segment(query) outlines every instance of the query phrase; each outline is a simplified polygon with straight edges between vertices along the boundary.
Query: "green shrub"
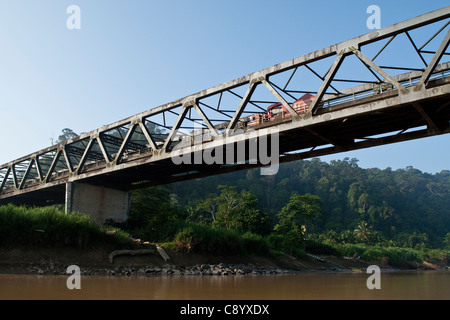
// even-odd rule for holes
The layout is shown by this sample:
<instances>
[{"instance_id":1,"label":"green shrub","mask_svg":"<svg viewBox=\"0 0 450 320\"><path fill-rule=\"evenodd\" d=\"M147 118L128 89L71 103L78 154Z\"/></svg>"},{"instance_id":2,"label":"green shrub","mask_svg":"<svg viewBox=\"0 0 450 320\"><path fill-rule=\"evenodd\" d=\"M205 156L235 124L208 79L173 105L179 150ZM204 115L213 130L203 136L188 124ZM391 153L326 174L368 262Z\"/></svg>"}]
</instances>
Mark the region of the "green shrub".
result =
<instances>
[{"instance_id":1,"label":"green shrub","mask_svg":"<svg viewBox=\"0 0 450 320\"><path fill-rule=\"evenodd\" d=\"M337 251L338 251L340 256L343 256L352 257L355 253L360 256L364 253L366 249L366 245L360 244L337 244L335 245L334 246Z\"/></svg>"},{"instance_id":2,"label":"green shrub","mask_svg":"<svg viewBox=\"0 0 450 320\"><path fill-rule=\"evenodd\" d=\"M303 249L304 241L298 241L298 235L292 232L285 235L275 234L271 234L265 237L265 241L268 247L274 251L281 252L298 257L305 257L305 250Z\"/></svg>"},{"instance_id":3,"label":"green shrub","mask_svg":"<svg viewBox=\"0 0 450 320\"><path fill-rule=\"evenodd\" d=\"M370 246L362 244L337 244L333 247L343 256L352 257L356 253L362 260L371 261L375 261L379 260L383 258L388 258L390 262L394 263L409 262L417 262L425 260L426 255L424 251L410 248L393 247Z\"/></svg>"},{"instance_id":4,"label":"green shrub","mask_svg":"<svg viewBox=\"0 0 450 320\"><path fill-rule=\"evenodd\" d=\"M209 253L219 255L245 255L249 253L268 253L268 245L262 236L249 233L242 234L237 231L220 228L212 228L206 225L194 224L187 224L174 236L174 241L177 249L190 252Z\"/></svg>"},{"instance_id":5,"label":"green shrub","mask_svg":"<svg viewBox=\"0 0 450 320\"><path fill-rule=\"evenodd\" d=\"M175 235L174 241L179 249L190 252L214 253L219 254L226 254L237 253L243 247L239 244L243 241L235 232L220 228L212 228L207 226L194 224L189 224Z\"/></svg>"},{"instance_id":6,"label":"green shrub","mask_svg":"<svg viewBox=\"0 0 450 320\"><path fill-rule=\"evenodd\" d=\"M384 256L389 258L389 261L397 263L404 262L414 262L423 261L424 259L424 254L419 251L411 248L393 247L387 247L382 250L385 254Z\"/></svg>"},{"instance_id":7,"label":"green shrub","mask_svg":"<svg viewBox=\"0 0 450 320\"><path fill-rule=\"evenodd\" d=\"M339 256L340 254L338 250L334 247L330 245L313 240L306 240L304 243L304 250L309 253L323 255L330 255Z\"/></svg>"},{"instance_id":8,"label":"green shrub","mask_svg":"<svg viewBox=\"0 0 450 320\"><path fill-rule=\"evenodd\" d=\"M256 253L260 253L264 254L269 252L269 246L265 238L261 235L248 232L247 232L242 235L242 236L246 250L249 252Z\"/></svg>"},{"instance_id":9,"label":"green shrub","mask_svg":"<svg viewBox=\"0 0 450 320\"><path fill-rule=\"evenodd\" d=\"M431 259L434 260L438 260L448 262L446 263L450 262L450 250L442 249L430 249L426 251L426 256Z\"/></svg>"},{"instance_id":10,"label":"green shrub","mask_svg":"<svg viewBox=\"0 0 450 320\"><path fill-rule=\"evenodd\" d=\"M367 247L361 254L361 258L365 260L371 261L375 261L388 256L388 252L385 250L379 247Z\"/></svg>"}]
</instances>

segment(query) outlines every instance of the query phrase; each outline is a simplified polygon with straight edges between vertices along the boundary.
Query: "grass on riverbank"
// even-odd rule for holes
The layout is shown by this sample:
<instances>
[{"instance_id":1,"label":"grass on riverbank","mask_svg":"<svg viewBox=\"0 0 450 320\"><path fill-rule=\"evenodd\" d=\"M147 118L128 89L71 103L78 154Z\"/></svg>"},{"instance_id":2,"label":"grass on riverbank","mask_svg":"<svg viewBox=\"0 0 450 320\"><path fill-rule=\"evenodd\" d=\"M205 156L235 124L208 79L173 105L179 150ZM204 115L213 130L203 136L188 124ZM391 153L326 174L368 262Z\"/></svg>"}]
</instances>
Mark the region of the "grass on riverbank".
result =
<instances>
[{"instance_id":1,"label":"grass on riverbank","mask_svg":"<svg viewBox=\"0 0 450 320\"><path fill-rule=\"evenodd\" d=\"M66 215L63 211L53 207L35 208L29 208L22 206L5 205L7 206L0 206L0 245L2 248L23 247L36 247L57 248L61 247L78 248L88 248L99 245L107 245L123 247L131 246L133 243L129 235L125 232L117 228L105 227L90 220L88 216L77 214ZM116 230L117 232L114 237L109 237L105 231Z\"/></svg>"},{"instance_id":2,"label":"grass on riverbank","mask_svg":"<svg viewBox=\"0 0 450 320\"><path fill-rule=\"evenodd\" d=\"M156 229L146 228L140 230L140 237L152 240L156 233L160 236L157 241L164 242L165 247L179 251L206 254L244 256L250 253L273 257L280 257L286 254L292 255L303 259L307 253L326 256L335 256L339 258L352 257L356 254L361 260L375 262L384 262L394 265L411 264L420 263L427 260L436 260L450 262L450 251L443 249L417 249L377 245L325 243L313 240L303 241L300 247L292 248L283 235L273 234L264 236L224 229L193 223L174 221L164 227L164 237Z\"/></svg>"},{"instance_id":3,"label":"grass on riverbank","mask_svg":"<svg viewBox=\"0 0 450 320\"><path fill-rule=\"evenodd\" d=\"M133 237L138 237L145 241L164 243L167 248L174 249L181 252L195 253L220 256L245 256L251 254L272 257L280 256L286 253L300 258L304 257L306 252L311 254L341 257L352 257L355 253L364 261L387 261L391 264L418 263L428 260L450 261L450 251L441 249L427 249L417 250L410 248L375 246L360 244L327 244L316 241L304 241L300 247L296 248L290 247L283 236L272 234L264 236L212 227L207 225L177 221L173 221L162 227L164 238L159 231L159 237L155 238L155 230L148 226L139 230L134 230ZM0 248L14 248L18 247L39 248L70 248L81 249L105 246L116 249L132 248L135 244L129 232L117 227L106 227L92 221L86 215L74 214L66 215L63 211L53 207L37 208L30 208L8 205L0 207ZM107 236L105 231L116 230L114 237Z\"/></svg>"},{"instance_id":4,"label":"grass on riverbank","mask_svg":"<svg viewBox=\"0 0 450 320\"><path fill-rule=\"evenodd\" d=\"M399 265L405 262L412 263L419 263L427 260L450 261L450 251L442 249L423 249L419 250L411 248L393 247L377 246L379 245L372 246L361 244L334 244L333 247L343 256L347 256L351 257L356 253L362 260L369 261L382 261L384 260L388 262L392 265Z\"/></svg>"}]
</instances>

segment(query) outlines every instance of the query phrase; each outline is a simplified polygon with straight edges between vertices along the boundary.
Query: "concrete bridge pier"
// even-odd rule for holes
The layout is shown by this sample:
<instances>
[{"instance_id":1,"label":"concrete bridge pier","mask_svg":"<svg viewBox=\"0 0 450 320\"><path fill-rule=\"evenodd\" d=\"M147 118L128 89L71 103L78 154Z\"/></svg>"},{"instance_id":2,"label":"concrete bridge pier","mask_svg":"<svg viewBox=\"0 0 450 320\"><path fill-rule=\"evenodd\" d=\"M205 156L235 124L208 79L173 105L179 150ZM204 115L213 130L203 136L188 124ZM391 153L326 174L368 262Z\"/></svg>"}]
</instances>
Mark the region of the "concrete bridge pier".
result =
<instances>
[{"instance_id":1,"label":"concrete bridge pier","mask_svg":"<svg viewBox=\"0 0 450 320\"><path fill-rule=\"evenodd\" d=\"M85 183L75 182L66 182L65 208L67 214L76 212L88 215L93 220L103 224L110 218L116 222L124 222L128 217L130 205L131 197L129 192Z\"/></svg>"}]
</instances>

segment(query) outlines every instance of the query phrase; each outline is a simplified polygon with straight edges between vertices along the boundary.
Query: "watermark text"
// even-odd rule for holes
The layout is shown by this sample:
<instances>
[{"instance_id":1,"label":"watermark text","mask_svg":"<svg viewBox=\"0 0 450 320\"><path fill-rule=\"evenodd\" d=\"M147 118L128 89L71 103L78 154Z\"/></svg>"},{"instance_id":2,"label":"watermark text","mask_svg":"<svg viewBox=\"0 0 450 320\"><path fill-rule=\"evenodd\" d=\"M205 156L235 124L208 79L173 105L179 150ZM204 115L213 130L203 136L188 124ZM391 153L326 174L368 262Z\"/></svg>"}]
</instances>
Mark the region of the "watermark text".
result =
<instances>
[{"instance_id":1,"label":"watermark text","mask_svg":"<svg viewBox=\"0 0 450 320\"><path fill-rule=\"evenodd\" d=\"M214 138L213 146L209 147L204 144L202 139L195 140L189 135L184 138L181 142L179 140L172 151L171 159L175 165L188 164L224 165L255 164L260 164L264 166L260 170L261 175L274 175L278 172L279 166L279 134L278 129L273 128L261 134L261 131L249 129L245 131L241 129L234 130L225 137L221 136Z\"/></svg>"},{"instance_id":2,"label":"watermark text","mask_svg":"<svg viewBox=\"0 0 450 320\"><path fill-rule=\"evenodd\" d=\"M81 10L79 6L75 5L70 5L69 7L68 5L66 12L66 13L70 15L67 17L66 22L67 29L72 30L78 29L77 30L81 29Z\"/></svg>"},{"instance_id":3,"label":"watermark text","mask_svg":"<svg viewBox=\"0 0 450 320\"><path fill-rule=\"evenodd\" d=\"M66 273L72 275L67 278L66 285L69 290L77 289L81 289L81 272L80 268L76 265L71 265L67 267Z\"/></svg>"},{"instance_id":4,"label":"watermark text","mask_svg":"<svg viewBox=\"0 0 450 320\"><path fill-rule=\"evenodd\" d=\"M370 275L366 282L367 288L370 290L377 289L381 289L381 272L379 267L375 265L370 265L367 269L366 273L372 273L371 277Z\"/></svg>"},{"instance_id":5,"label":"watermark text","mask_svg":"<svg viewBox=\"0 0 450 320\"><path fill-rule=\"evenodd\" d=\"M366 22L366 25L368 29L373 30L380 29L381 27L381 10L379 6L375 5L371 5L367 8L366 12L367 14L371 14L368 18Z\"/></svg>"}]
</instances>

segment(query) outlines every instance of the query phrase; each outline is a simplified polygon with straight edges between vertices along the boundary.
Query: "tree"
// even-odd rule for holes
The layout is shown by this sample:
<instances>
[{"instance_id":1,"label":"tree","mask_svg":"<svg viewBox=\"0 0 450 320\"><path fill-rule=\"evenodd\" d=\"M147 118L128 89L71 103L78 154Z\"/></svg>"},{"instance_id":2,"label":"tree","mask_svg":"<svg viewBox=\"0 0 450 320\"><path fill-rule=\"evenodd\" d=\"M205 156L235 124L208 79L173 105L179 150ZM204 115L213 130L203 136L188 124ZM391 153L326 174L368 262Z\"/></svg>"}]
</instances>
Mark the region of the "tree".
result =
<instances>
[{"instance_id":1,"label":"tree","mask_svg":"<svg viewBox=\"0 0 450 320\"><path fill-rule=\"evenodd\" d=\"M64 128L56 141L56 143L60 143L65 141L68 140L72 139L78 136L78 134L73 131L74 130L68 128Z\"/></svg>"},{"instance_id":2,"label":"tree","mask_svg":"<svg viewBox=\"0 0 450 320\"><path fill-rule=\"evenodd\" d=\"M319 219L323 215L322 202L319 197L308 193L309 194L301 195L295 194L291 196L290 200L287 205L282 208L278 215L279 223L274 227L275 231L285 234L289 232L294 232L301 237L305 236L307 224Z\"/></svg>"},{"instance_id":3,"label":"tree","mask_svg":"<svg viewBox=\"0 0 450 320\"><path fill-rule=\"evenodd\" d=\"M233 229L263 234L267 232L269 228L269 218L267 214L261 211L256 208L258 202L257 197L249 192L244 190L239 194L234 186L220 185L221 192L219 196L215 198L215 202L217 205L216 217L212 225L223 227L227 229ZM207 201L207 205L211 208L213 207L211 203Z\"/></svg>"},{"instance_id":4,"label":"tree","mask_svg":"<svg viewBox=\"0 0 450 320\"><path fill-rule=\"evenodd\" d=\"M177 201L168 190L162 187L149 187L151 188L139 189L132 192L132 200L130 208L130 214L128 220L129 225L134 228L143 227L149 225L156 228L163 225L168 221L172 221L180 219L181 211L177 206Z\"/></svg>"},{"instance_id":5,"label":"tree","mask_svg":"<svg viewBox=\"0 0 450 320\"><path fill-rule=\"evenodd\" d=\"M443 239L443 243L445 246L445 248L450 249L450 232L448 232Z\"/></svg>"},{"instance_id":6,"label":"tree","mask_svg":"<svg viewBox=\"0 0 450 320\"><path fill-rule=\"evenodd\" d=\"M423 249L427 247L429 242L428 235L425 233L419 233L415 231L411 233L402 233L397 236L398 241L403 245L401 246L417 249Z\"/></svg>"},{"instance_id":7,"label":"tree","mask_svg":"<svg viewBox=\"0 0 450 320\"><path fill-rule=\"evenodd\" d=\"M367 222L363 221L361 221L356 228L355 227L354 233L357 239L363 242L370 243L371 241L372 232L370 226L369 228Z\"/></svg>"},{"instance_id":8,"label":"tree","mask_svg":"<svg viewBox=\"0 0 450 320\"><path fill-rule=\"evenodd\" d=\"M197 209L198 211L206 213L210 218L213 223L216 219L216 214L218 209L218 205L216 200L217 196L215 195L209 195L211 196L202 201L197 205Z\"/></svg>"}]
</instances>

